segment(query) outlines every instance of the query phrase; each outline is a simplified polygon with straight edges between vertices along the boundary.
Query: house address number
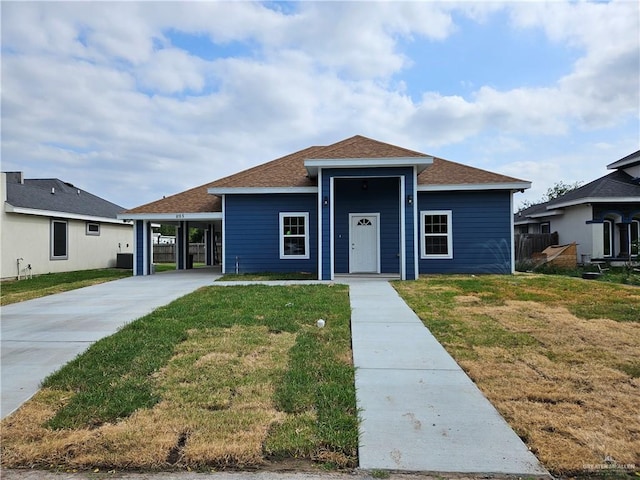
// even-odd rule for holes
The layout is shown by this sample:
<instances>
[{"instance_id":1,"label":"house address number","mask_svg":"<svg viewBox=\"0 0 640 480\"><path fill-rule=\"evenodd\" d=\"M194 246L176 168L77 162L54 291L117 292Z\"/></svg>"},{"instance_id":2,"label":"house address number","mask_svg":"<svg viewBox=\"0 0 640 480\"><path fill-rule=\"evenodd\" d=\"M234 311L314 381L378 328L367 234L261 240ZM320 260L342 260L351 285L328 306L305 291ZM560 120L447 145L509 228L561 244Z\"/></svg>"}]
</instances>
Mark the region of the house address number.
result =
<instances>
[{"instance_id":1,"label":"house address number","mask_svg":"<svg viewBox=\"0 0 640 480\"><path fill-rule=\"evenodd\" d=\"M176 218L175 216L176 219L185 218L185 214L176 214Z\"/></svg>"}]
</instances>

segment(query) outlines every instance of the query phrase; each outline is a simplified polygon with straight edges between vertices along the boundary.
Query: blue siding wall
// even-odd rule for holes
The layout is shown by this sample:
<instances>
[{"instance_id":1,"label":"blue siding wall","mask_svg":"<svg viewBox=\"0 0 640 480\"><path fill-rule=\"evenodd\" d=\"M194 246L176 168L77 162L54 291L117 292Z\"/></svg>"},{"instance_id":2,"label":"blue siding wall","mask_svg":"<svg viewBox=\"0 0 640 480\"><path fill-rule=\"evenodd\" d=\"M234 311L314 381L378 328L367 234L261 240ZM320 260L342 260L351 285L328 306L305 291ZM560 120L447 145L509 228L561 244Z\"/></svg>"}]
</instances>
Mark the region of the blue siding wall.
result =
<instances>
[{"instance_id":1,"label":"blue siding wall","mask_svg":"<svg viewBox=\"0 0 640 480\"><path fill-rule=\"evenodd\" d=\"M367 178L368 189L362 190L363 178L355 179L336 179L334 195L336 204L334 210L335 227L334 231L335 273L348 273L350 245L349 240L349 213L380 213L380 265L382 273L399 273L400 269L399 214L399 178Z\"/></svg>"},{"instance_id":2,"label":"blue siding wall","mask_svg":"<svg viewBox=\"0 0 640 480\"><path fill-rule=\"evenodd\" d=\"M420 192L418 196L418 211L433 210L452 210L453 246L453 259L419 259L419 269L422 274L435 273L511 273L511 253L512 249L510 191L491 191L487 192ZM421 251L421 239L418 245Z\"/></svg>"},{"instance_id":3,"label":"blue siding wall","mask_svg":"<svg viewBox=\"0 0 640 480\"><path fill-rule=\"evenodd\" d=\"M317 211L317 196L313 194L266 194L261 195L225 195L225 232L224 245L225 268L228 273L234 273L237 259L240 273L271 272L317 272L317 226L318 222ZM279 212L309 212L309 259L280 259L279 240Z\"/></svg>"}]
</instances>

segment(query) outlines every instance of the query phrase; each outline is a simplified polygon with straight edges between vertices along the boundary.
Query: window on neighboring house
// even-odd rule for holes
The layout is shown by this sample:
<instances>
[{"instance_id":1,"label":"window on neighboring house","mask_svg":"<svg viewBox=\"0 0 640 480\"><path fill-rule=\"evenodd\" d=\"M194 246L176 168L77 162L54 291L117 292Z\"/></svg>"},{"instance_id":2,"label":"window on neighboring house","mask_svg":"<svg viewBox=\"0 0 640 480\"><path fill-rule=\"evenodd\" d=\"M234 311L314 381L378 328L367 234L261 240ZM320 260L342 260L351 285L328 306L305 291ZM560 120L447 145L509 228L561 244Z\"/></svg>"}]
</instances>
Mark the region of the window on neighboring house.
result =
<instances>
[{"instance_id":1,"label":"window on neighboring house","mask_svg":"<svg viewBox=\"0 0 640 480\"><path fill-rule=\"evenodd\" d=\"M421 258L434 258L449 259L453 258L452 235L452 211L423 211L421 214Z\"/></svg>"},{"instance_id":2,"label":"window on neighboring house","mask_svg":"<svg viewBox=\"0 0 640 480\"><path fill-rule=\"evenodd\" d=\"M630 227L630 250L632 255L638 255L640 250L640 244L639 246L640 238L640 220L632 220Z\"/></svg>"},{"instance_id":3,"label":"window on neighboring house","mask_svg":"<svg viewBox=\"0 0 640 480\"><path fill-rule=\"evenodd\" d=\"M280 214L280 259L309 259L309 233L308 229L309 213L295 213L285 212Z\"/></svg>"},{"instance_id":4,"label":"window on neighboring house","mask_svg":"<svg viewBox=\"0 0 640 480\"><path fill-rule=\"evenodd\" d=\"M98 223L87 223L86 226L86 235L100 236L100 224Z\"/></svg>"},{"instance_id":5,"label":"window on neighboring house","mask_svg":"<svg viewBox=\"0 0 640 480\"><path fill-rule=\"evenodd\" d=\"M540 223L540 233L543 234L550 234L550 222Z\"/></svg>"},{"instance_id":6,"label":"window on neighboring house","mask_svg":"<svg viewBox=\"0 0 640 480\"><path fill-rule=\"evenodd\" d=\"M613 255L613 223L611 220L605 219L603 223L603 254L605 257L609 257Z\"/></svg>"},{"instance_id":7,"label":"window on neighboring house","mask_svg":"<svg viewBox=\"0 0 640 480\"><path fill-rule=\"evenodd\" d=\"M51 220L51 241L50 245L51 251L51 259L58 260L63 260L68 258L68 225L66 221L60 220Z\"/></svg>"}]
</instances>

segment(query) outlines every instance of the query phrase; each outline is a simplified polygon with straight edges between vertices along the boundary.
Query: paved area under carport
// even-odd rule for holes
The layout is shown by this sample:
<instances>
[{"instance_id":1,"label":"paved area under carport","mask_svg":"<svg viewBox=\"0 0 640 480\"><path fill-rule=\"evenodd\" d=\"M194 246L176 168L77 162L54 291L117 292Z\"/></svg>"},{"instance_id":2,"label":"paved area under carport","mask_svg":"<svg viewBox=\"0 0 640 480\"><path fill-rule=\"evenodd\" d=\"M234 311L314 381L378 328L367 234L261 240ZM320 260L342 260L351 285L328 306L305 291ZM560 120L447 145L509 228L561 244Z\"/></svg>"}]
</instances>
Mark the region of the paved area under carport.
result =
<instances>
[{"instance_id":1,"label":"paved area under carport","mask_svg":"<svg viewBox=\"0 0 640 480\"><path fill-rule=\"evenodd\" d=\"M185 271L174 271L148 276L131 277L13 304L2 306L0 325L1 369L1 418L5 418L36 393L42 380L82 352L96 341L115 332L124 325L202 286L211 284L220 276L219 269L204 268Z\"/></svg>"},{"instance_id":2,"label":"paved area under carport","mask_svg":"<svg viewBox=\"0 0 640 480\"><path fill-rule=\"evenodd\" d=\"M530 476L549 475L536 458L470 379L428 330L387 281L355 279L346 281L350 287L352 337L358 407L361 411L359 456L360 468L415 471L512 474Z\"/></svg>"}]
</instances>

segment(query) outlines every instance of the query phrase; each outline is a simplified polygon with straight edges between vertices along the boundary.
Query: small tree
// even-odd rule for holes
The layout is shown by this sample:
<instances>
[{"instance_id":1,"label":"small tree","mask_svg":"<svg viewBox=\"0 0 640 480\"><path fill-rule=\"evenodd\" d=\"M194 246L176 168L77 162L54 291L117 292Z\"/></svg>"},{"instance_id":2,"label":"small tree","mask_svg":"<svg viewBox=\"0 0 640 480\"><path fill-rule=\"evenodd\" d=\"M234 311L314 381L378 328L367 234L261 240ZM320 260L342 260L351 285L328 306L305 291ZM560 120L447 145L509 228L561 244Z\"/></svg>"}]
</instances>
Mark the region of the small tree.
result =
<instances>
[{"instance_id":1,"label":"small tree","mask_svg":"<svg viewBox=\"0 0 640 480\"><path fill-rule=\"evenodd\" d=\"M526 200L521 202L520 206L519 211L521 211L532 206L548 202L578 188L582 185L581 181L574 182L573 184L566 184L562 181L554 183L552 187L548 188L546 193L540 200L536 201L530 201Z\"/></svg>"}]
</instances>

